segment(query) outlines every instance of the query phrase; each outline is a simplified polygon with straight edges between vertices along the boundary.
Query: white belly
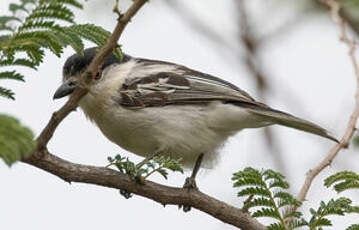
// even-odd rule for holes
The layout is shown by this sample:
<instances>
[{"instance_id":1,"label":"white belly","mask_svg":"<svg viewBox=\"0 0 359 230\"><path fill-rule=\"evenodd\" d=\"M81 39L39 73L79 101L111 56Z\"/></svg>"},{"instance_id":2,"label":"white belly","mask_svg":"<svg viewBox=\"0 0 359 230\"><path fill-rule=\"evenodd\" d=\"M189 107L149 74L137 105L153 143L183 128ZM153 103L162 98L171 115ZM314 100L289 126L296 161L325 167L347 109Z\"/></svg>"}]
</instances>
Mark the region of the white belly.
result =
<instances>
[{"instance_id":1,"label":"white belly","mask_svg":"<svg viewBox=\"0 0 359 230\"><path fill-rule=\"evenodd\" d=\"M124 108L118 104L108 105L100 104L101 108L91 108L82 101L81 106L88 117L96 123L106 137L121 147L131 152L141 156L146 156L157 151L171 156L177 158L182 158L182 162L185 167L191 167L199 154L205 153L203 167L212 167L217 157L217 151L223 144L227 138L243 128L253 128L268 125L266 122L260 122L258 117L237 106L215 102L205 105L169 105L161 107L149 107L135 110ZM104 113L98 114L98 109Z\"/></svg>"}]
</instances>

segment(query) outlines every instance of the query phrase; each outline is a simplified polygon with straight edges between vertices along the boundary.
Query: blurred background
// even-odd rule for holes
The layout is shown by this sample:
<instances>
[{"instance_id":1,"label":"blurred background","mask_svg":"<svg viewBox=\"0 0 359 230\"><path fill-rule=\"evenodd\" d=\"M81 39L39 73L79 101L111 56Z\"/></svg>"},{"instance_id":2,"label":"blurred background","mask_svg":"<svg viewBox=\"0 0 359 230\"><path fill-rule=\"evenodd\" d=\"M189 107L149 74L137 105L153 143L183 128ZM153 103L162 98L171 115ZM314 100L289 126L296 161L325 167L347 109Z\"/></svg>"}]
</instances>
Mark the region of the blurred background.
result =
<instances>
[{"instance_id":1,"label":"blurred background","mask_svg":"<svg viewBox=\"0 0 359 230\"><path fill-rule=\"evenodd\" d=\"M152 0L134 17L120 40L123 50L130 55L174 62L220 77L235 84L255 97L271 106L317 123L328 129L339 138L343 135L350 115L354 107L355 77L346 46L339 41L339 29L330 19L327 9L313 0L195 0ZM18 163L9 168L0 160L0 229L15 229L141 229L148 228L181 230L185 228L196 229L236 229L196 210L184 214L175 206L163 206L145 198L136 196L126 201L116 190L91 185L75 183L69 184L54 176L26 164ZM291 191L296 195L304 181L306 172L318 164L323 159L334 144L327 140L313 135L282 127L273 127L266 129L245 130L231 138L221 151L222 158L215 169L201 171L196 183L203 192L238 207L242 204L243 200L237 198L231 182L232 173L249 166L257 168L271 168L284 173L291 184ZM24 70L27 83L9 82L5 85L16 91L16 101L1 100L0 112L14 115L38 135L54 111L60 108L66 100L53 101L52 97L61 80L62 64L73 52L69 47L60 60L50 53L37 72ZM49 150L60 157L73 162L103 166L107 164L107 156L125 155L138 162L140 158L121 149L107 140L96 127L85 118L79 109L67 117L57 130L49 145ZM334 172L345 169L358 172L359 153L354 147L342 151L329 167L315 179L304 204L304 210L318 207L319 202L337 196L334 191L323 188L323 179ZM77 22L97 24L111 31L116 24L116 16L111 12L115 1L87 1L83 11L77 11ZM350 36L356 40L359 33L359 0L341 0L343 17L347 20ZM187 175L171 174L168 182L160 177L151 178L157 182L181 187ZM358 217L335 218L333 229L342 229ZM0 15L6 15L10 0L1 0ZM120 8L125 10L132 2L128 0L120 0ZM351 197L359 204L359 192L343 194Z\"/></svg>"}]
</instances>

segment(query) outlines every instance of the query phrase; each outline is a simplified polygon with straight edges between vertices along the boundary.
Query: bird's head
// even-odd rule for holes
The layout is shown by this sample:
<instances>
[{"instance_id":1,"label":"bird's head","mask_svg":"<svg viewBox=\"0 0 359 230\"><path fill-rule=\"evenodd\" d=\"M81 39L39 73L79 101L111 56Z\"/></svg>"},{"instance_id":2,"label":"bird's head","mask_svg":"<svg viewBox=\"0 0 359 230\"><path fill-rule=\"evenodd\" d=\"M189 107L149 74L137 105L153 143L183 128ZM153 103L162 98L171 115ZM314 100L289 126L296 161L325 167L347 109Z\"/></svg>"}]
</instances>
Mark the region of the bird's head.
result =
<instances>
[{"instance_id":1,"label":"bird's head","mask_svg":"<svg viewBox=\"0 0 359 230\"><path fill-rule=\"evenodd\" d=\"M67 59L63 67L63 83L56 91L53 97L55 99L61 98L71 94L77 86L80 79L81 74L85 71L95 56L97 47L92 47L94 48L89 48L84 50L83 56L78 54L74 54ZM119 59L115 55L110 53L105 59L101 67L94 77L93 85L95 85L100 81L104 80L105 76L103 72L105 69L113 64L120 63ZM122 61L123 62L130 58L128 57L130 56L124 55Z\"/></svg>"}]
</instances>

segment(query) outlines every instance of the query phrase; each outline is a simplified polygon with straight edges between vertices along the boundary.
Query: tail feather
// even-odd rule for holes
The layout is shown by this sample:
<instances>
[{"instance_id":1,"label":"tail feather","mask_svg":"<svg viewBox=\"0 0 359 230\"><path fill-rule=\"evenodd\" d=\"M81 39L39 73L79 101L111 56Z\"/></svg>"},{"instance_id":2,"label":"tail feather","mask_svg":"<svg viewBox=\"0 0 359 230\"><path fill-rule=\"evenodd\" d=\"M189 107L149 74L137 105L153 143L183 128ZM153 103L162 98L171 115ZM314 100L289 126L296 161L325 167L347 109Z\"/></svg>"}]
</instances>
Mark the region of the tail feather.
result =
<instances>
[{"instance_id":1,"label":"tail feather","mask_svg":"<svg viewBox=\"0 0 359 230\"><path fill-rule=\"evenodd\" d=\"M252 108L248 108L251 112L257 115L264 117L268 120L273 122L273 123L300 130L321 136L327 138L336 142L339 143L338 139L337 139L333 136L325 129L313 123L299 118L284 112L277 110L269 108L257 107L251 107Z\"/></svg>"}]
</instances>

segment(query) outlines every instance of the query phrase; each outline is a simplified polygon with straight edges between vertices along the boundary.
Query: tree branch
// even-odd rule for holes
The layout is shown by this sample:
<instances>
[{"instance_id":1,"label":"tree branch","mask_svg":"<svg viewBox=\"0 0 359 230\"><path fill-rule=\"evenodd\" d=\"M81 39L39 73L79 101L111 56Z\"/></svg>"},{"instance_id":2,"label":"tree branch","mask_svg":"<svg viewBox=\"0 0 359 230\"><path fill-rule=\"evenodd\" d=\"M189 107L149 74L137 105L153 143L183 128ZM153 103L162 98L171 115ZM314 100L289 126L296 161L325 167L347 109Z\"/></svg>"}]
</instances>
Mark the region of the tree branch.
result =
<instances>
[{"instance_id":1,"label":"tree branch","mask_svg":"<svg viewBox=\"0 0 359 230\"><path fill-rule=\"evenodd\" d=\"M332 148L327 156L323 160L321 163L307 173L306 179L297 197L297 200L304 201L310 187L314 178L325 168L330 165L333 160L337 155L342 148L347 148L354 133L356 129L356 123L358 119L359 115L359 66L355 56L355 49L356 47L354 41L348 38L345 27L345 23L339 14L340 6L335 0L320 0L321 3L327 5L329 8L333 19L339 27L340 31L340 40L348 46L349 50L349 55L353 66L355 71L357 86L355 100L355 107L353 113L352 113L345 132L340 142Z\"/></svg>"},{"instance_id":2,"label":"tree branch","mask_svg":"<svg viewBox=\"0 0 359 230\"><path fill-rule=\"evenodd\" d=\"M144 184L140 184L130 179L127 175L111 169L103 167L99 167L77 164L66 161L44 150L45 152L41 158L32 157L23 161L27 163L44 170L59 177L68 182L79 182L93 184L127 191L153 200L163 205L185 205L193 207L206 213L224 222L246 230L264 230L265 228L262 224L250 216L250 214L240 209L227 204L209 196L195 189L191 190L166 186L149 181L145 181Z\"/></svg>"}]
</instances>

